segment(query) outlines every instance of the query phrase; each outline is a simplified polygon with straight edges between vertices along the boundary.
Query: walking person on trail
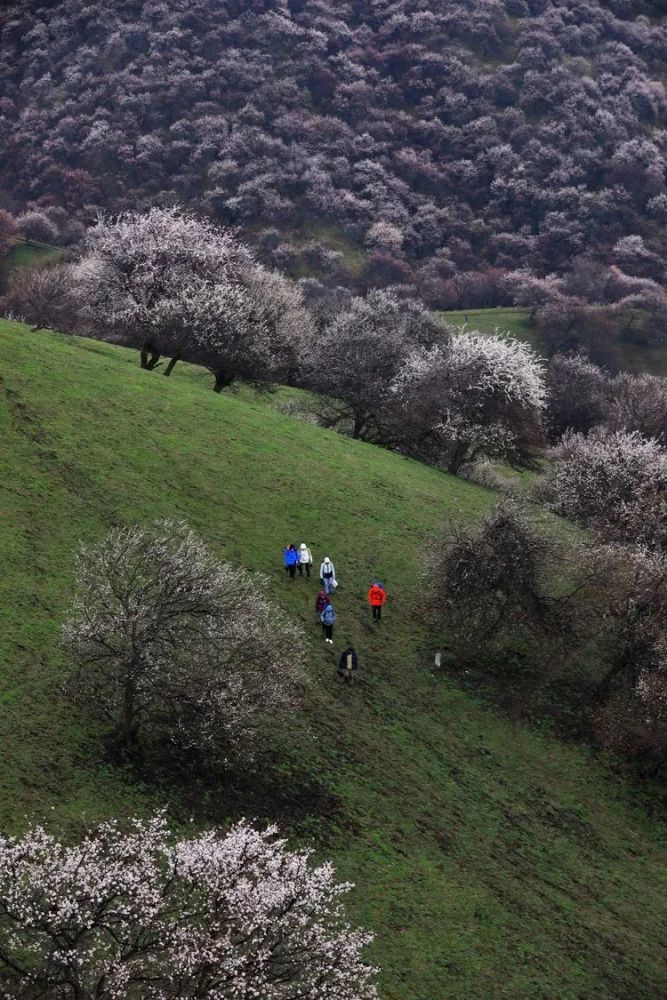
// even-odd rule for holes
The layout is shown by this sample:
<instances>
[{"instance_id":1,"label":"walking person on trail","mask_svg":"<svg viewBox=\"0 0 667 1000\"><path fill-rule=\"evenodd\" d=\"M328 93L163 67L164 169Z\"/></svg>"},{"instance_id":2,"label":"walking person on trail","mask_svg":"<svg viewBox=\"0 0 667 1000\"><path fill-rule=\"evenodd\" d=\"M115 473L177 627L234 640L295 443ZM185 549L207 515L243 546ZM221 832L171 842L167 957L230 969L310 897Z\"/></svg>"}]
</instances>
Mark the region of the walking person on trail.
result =
<instances>
[{"instance_id":1,"label":"walking person on trail","mask_svg":"<svg viewBox=\"0 0 667 1000\"><path fill-rule=\"evenodd\" d=\"M330 598L326 597L326 603L323 610L320 615L320 620L322 624L322 630L325 643L333 645L333 627L336 620L336 614L332 604Z\"/></svg>"},{"instance_id":2,"label":"walking person on trail","mask_svg":"<svg viewBox=\"0 0 667 1000\"><path fill-rule=\"evenodd\" d=\"M358 657L356 652L352 646L348 645L341 654L337 670L338 674L347 685L353 685L355 675L358 669Z\"/></svg>"},{"instance_id":3,"label":"walking person on trail","mask_svg":"<svg viewBox=\"0 0 667 1000\"><path fill-rule=\"evenodd\" d=\"M290 578L294 579L299 559L299 555L294 544L291 544L286 547L284 555L284 563L286 572L289 573Z\"/></svg>"},{"instance_id":4,"label":"walking person on trail","mask_svg":"<svg viewBox=\"0 0 667 1000\"><path fill-rule=\"evenodd\" d=\"M324 590L320 590L317 595L315 603L316 611L319 617L327 604L327 595Z\"/></svg>"},{"instance_id":5,"label":"walking person on trail","mask_svg":"<svg viewBox=\"0 0 667 1000\"><path fill-rule=\"evenodd\" d=\"M334 589L336 589L337 585L334 566L329 557L326 555L320 567L320 577L326 594L328 594Z\"/></svg>"},{"instance_id":6,"label":"walking person on trail","mask_svg":"<svg viewBox=\"0 0 667 1000\"><path fill-rule=\"evenodd\" d=\"M310 572L313 562L311 552L305 543L301 543L298 552L298 567L299 575L303 576L304 569L308 578L310 578Z\"/></svg>"},{"instance_id":7,"label":"walking person on trail","mask_svg":"<svg viewBox=\"0 0 667 1000\"><path fill-rule=\"evenodd\" d=\"M381 621L382 606L386 603L387 597L386 591L380 582L373 583L368 592L368 601L372 609L372 616L374 621Z\"/></svg>"}]
</instances>

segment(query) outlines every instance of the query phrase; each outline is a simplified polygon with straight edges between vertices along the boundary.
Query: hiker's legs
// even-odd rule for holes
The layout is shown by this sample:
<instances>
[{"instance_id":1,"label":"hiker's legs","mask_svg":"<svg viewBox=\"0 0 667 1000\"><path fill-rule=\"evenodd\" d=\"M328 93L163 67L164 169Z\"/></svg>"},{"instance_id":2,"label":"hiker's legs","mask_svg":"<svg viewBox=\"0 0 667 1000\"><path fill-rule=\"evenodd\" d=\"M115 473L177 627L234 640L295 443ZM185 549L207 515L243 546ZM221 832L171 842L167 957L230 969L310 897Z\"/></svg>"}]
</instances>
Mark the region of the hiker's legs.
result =
<instances>
[{"instance_id":1,"label":"hiker's legs","mask_svg":"<svg viewBox=\"0 0 667 1000\"><path fill-rule=\"evenodd\" d=\"M331 582L330 578L323 577L323 586L324 590L327 595L330 593L331 586Z\"/></svg>"},{"instance_id":2,"label":"hiker's legs","mask_svg":"<svg viewBox=\"0 0 667 1000\"><path fill-rule=\"evenodd\" d=\"M321 624L322 631L322 635L323 639L326 639L326 628L327 628L323 622Z\"/></svg>"},{"instance_id":3,"label":"hiker's legs","mask_svg":"<svg viewBox=\"0 0 667 1000\"><path fill-rule=\"evenodd\" d=\"M376 608L376 619L379 621L381 618L382 606L378 605Z\"/></svg>"},{"instance_id":4,"label":"hiker's legs","mask_svg":"<svg viewBox=\"0 0 667 1000\"><path fill-rule=\"evenodd\" d=\"M332 641L333 629L333 625L328 625L324 624L325 632L325 637L327 640Z\"/></svg>"},{"instance_id":5,"label":"hiker's legs","mask_svg":"<svg viewBox=\"0 0 667 1000\"><path fill-rule=\"evenodd\" d=\"M307 578L310 578L310 564L305 564L306 574Z\"/></svg>"},{"instance_id":6,"label":"hiker's legs","mask_svg":"<svg viewBox=\"0 0 667 1000\"><path fill-rule=\"evenodd\" d=\"M289 565L289 574L291 579L295 579L296 567L295 565L291 565L290 567Z\"/></svg>"},{"instance_id":7,"label":"hiker's legs","mask_svg":"<svg viewBox=\"0 0 667 1000\"><path fill-rule=\"evenodd\" d=\"M303 574L303 567L301 563L299 563L298 566L299 575L302 576Z\"/></svg>"}]
</instances>

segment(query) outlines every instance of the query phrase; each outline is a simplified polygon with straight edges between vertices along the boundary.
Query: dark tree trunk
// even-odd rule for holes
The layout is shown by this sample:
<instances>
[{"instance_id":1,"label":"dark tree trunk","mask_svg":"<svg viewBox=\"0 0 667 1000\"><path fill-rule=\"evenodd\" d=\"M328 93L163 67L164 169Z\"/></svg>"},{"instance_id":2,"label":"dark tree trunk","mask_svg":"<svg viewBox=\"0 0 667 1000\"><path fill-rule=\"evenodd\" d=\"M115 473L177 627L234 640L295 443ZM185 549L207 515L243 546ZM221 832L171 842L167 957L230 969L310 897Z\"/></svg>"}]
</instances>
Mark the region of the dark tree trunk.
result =
<instances>
[{"instance_id":1,"label":"dark tree trunk","mask_svg":"<svg viewBox=\"0 0 667 1000\"><path fill-rule=\"evenodd\" d=\"M175 366L181 357L181 353L179 352L171 359L167 367L164 372L165 377L169 377L170 376Z\"/></svg>"},{"instance_id":2,"label":"dark tree trunk","mask_svg":"<svg viewBox=\"0 0 667 1000\"><path fill-rule=\"evenodd\" d=\"M214 389L215 393L220 393L233 382L235 377L234 374L226 371L214 371L213 373L215 378Z\"/></svg>"},{"instance_id":3,"label":"dark tree trunk","mask_svg":"<svg viewBox=\"0 0 667 1000\"><path fill-rule=\"evenodd\" d=\"M355 412L352 437L355 439L360 439L365 428L366 422L366 418Z\"/></svg>"},{"instance_id":4,"label":"dark tree trunk","mask_svg":"<svg viewBox=\"0 0 667 1000\"><path fill-rule=\"evenodd\" d=\"M147 370L152 370L157 367L161 354L147 341L143 346L140 353L140 364L142 369Z\"/></svg>"},{"instance_id":5,"label":"dark tree trunk","mask_svg":"<svg viewBox=\"0 0 667 1000\"><path fill-rule=\"evenodd\" d=\"M468 449L466 444L455 444L452 454L447 464L447 471L456 476L461 468L468 458Z\"/></svg>"}]
</instances>

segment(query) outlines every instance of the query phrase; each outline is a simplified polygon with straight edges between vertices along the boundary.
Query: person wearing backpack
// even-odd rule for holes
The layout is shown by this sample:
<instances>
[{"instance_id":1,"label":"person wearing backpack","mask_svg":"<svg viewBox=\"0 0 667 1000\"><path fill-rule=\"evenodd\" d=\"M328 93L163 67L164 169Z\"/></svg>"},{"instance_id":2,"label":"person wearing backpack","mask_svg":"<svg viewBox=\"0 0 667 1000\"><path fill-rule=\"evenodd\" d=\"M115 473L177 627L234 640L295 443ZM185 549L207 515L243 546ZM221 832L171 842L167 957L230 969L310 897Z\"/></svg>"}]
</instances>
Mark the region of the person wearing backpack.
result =
<instances>
[{"instance_id":1,"label":"person wearing backpack","mask_svg":"<svg viewBox=\"0 0 667 1000\"><path fill-rule=\"evenodd\" d=\"M320 615L320 620L322 624L322 631L325 642L333 645L333 627L336 620L336 614L330 599L327 596L325 606Z\"/></svg>"},{"instance_id":2,"label":"person wearing backpack","mask_svg":"<svg viewBox=\"0 0 667 1000\"><path fill-rule=\"evenodd\" d=\"M335 569L333 564L328 556L326 556L320 567L320 576L325 593L328 594L337 586L335 575Z\"/></svg>"},{"instance_id":3,"label":"person wearing backpack","mask_svg":"<svg viewBox=\"0 0 667 1000\"><path fill-rule=\"evenodd\" d=\"M353 685L355 675L358 668L358 657L353 647L350 644L341 654L338 666L338 674L347 685Z\"/></svg>"},{"instance_id":4,"label":"person wearing backpack","mask_svg":"<svg viewBox=\"0 0 667 1000\"><path fill-rule=\"evenodd\" d=\"M289 573L290 578L294 579L299 559L299 555L294 544L291 544L286 547L284 555L284 563L286 572Z\"/></svg>"},{"instance_id":5,"label":"person wearing backpack","mask_svg":"<svg viewBox=\"0 0 667 1000\"><path fill-rule=\"evenodd\" d=\"M380 582L373 583L368 592L368 601L372 609L372 616L374 621L380 621L382 609L387 599L387 595L385 590Z\"/></svg>"},{"instance_id":6,"label":"person wearing backpack","mask_svg":"<svg viewBox=\"0 0 667 1000\"><path fill-rule=\"evenodd\" d=\"M305 543L301 543L298 552L298 567L299 575L303 576L304 568L309 579L310 573L313 562L311 552Z\"/></svg>"}]
</instances>

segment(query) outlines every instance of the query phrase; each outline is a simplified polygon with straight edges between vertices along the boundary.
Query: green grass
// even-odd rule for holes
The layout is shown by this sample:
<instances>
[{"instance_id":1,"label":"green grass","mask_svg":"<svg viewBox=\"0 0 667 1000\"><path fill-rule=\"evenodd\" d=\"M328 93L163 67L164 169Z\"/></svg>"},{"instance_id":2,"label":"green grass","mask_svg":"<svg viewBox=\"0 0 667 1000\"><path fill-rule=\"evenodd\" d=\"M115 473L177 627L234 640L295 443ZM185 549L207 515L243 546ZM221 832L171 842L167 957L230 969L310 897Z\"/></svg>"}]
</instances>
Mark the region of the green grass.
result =
<instances>
[{"instance_id":1,"label":"green grass","mask_svg":"<svg viewBox=\"0 0 667 1000\"><path fill-rule=\"evenodd\" d=\"M74 830L101 817L144 810L168 800L177 818L276 817L296 841L313 841L320 855L334 858L340 875L357 883L348 905L352 916L378 934L370 956L380 965L383 1000L432 1000L658 998L667 992L664 825L648 811L648 793L636 790L590 750L564 745L542 730L512 722L431 671L433 649L418 620L422 570L432 528L440 524L460 525L490 508L492 494L408 460L284 416L248 392L216 396L202 371L180 364L171 379L139 370L135 353L103 344L51 334L31 335L19 324L0 323L0 531L2 628L0 634L0 827L17 831L36 817ZM184 517L220 555L270 574L277 599L306 625L311 640L310 671L304 707L261 774L228 776L202 801L184 791L143 787L104 762L98 735L60 699L59 626L72 595L73 554L79 539L96 540L114 523L147 522L158 516ZM350 638L360 651L361 681L352 691L338 686L333 652L323 648L312 608L317 582L286 581L281 564L282 548L288 540L309 542L316 560L329 553L338 568L336 651ZM364 595L371 579L382 578L392 598L381 626L372 627Z\"/></svg>"},{"instance_id":2,"label":"green grass","mask_svg":"<svg viewBox=\"0 0 667 1000\"><path fill-rule=\"evenodd\" d=\"M536 329L531 324L529 318L529 310L518 308L499 308L490 309L444 311L439 314L445 321L457 326L486 333L492 333L498 329L530 344L540 355L546 355L546 349ZM617 371L648 372L659 375L667 375L667 342L648 345L636 344L617 338L612 344L604 345L607 364Z\"/></svg>"},{"instance_id":3,"label":"green grass","mask_svg":"<svg viewBox=\"0 0 667 1000\"><path fill-rule=\"evenodd\" d=\"M0 258L0 295L6 290L9 274L15 267L27 267L48 262L54 260L60 256L60 251L52 248L24 243L17 243L4 258Z\"/></svg>"}]
</instances>

